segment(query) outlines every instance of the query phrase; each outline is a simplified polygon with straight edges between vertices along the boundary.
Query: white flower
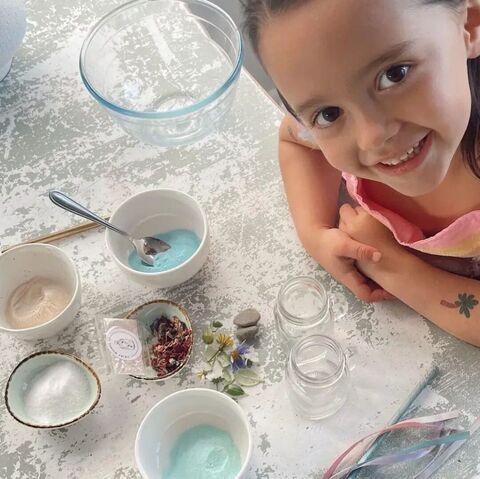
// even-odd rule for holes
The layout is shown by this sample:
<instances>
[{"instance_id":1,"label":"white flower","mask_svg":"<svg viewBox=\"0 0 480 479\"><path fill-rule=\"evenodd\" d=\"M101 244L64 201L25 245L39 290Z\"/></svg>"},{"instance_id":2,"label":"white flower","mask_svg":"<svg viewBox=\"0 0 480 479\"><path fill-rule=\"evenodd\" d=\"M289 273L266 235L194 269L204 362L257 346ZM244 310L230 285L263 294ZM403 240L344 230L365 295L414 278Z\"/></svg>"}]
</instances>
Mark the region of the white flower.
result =
<instances>
[{"instance_id":1,"label":"white flower","mask_svg":"<svg viewBox=\"0 0 480 479\"><path fill-rule=\"evenodd\" d=\"M207 380L211 381L214 379L223 377L223 370L221 366L218 362L219 361L215 361L213 365L209 371L207 372L206 377Z\"/></svg>"}]
</instances>

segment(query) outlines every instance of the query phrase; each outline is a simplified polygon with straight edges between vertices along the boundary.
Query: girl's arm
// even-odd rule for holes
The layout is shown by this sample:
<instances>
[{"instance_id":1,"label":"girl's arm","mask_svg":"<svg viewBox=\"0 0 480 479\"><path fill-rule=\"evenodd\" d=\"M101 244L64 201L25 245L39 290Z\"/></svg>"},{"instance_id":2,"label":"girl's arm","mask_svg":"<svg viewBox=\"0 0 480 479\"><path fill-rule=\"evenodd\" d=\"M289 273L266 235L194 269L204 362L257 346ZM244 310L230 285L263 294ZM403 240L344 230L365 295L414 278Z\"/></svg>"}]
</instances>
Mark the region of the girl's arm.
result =
<instances>
[{"instance_id":1,"label":"girl's arm","mask_svg":"<svg viewBox=\"0 0 480 479\"><path fill-rule=\"evenodd\" d=\"M476 346L480 346L480 281L464 277L435 268L405 250L395 256L387 253L375 268L368 268L373 280L419 313L450 334Z\"/></svg>"},{"instance_id":2,"label":"girl's arm","mask_svg":"<svg viewBox=\"0 0 480 479\"><path fill-rule=\"evenodd\" d=\"M340 226L352 236L375 246L382 251L382 259L376 264L358 262L361 271L399 299L448 333L473 345L480 346L480 281L464 277L435 268L409 252L395 241L389 230L361 209L354 209L348 206L342 207Z\"/></svg>"},{"instance_id":3,"label":"girl's arm","mask_svg":"<svg viewBox=\"0 0 480 479\"><path fill-rule=\"evenodd\" d=\"M339 190L341 179L341 172L333 168L324 158L321 151L308 141L298 138L297 134L298 126L291 116L287 115L282 122L279 132L279 162L290 211L298 234L305 247L309 249L312 231L322 228L334 228L338 211L337 206Z\"/></svg>"},{"instance_id":4,"label":"girl's arm","mask_svg":"<svg viewBox=\"0 0 480 479\"><path fill-rule=\"evenodd\" d=\"M288 114L281 124L279 136L279 161L289 206L298 235L307 252L326 270L336 279L348 287L357 297L367 302L379 300L392 297L382 289L370 283L356 268L352 260L359 259L374 261L379 259L380 255L377 249L353 240L335 226L338 213L337 207L341 173L330 165L314 144L298 138L296 121Z\"/></svg>"}]
</instances>

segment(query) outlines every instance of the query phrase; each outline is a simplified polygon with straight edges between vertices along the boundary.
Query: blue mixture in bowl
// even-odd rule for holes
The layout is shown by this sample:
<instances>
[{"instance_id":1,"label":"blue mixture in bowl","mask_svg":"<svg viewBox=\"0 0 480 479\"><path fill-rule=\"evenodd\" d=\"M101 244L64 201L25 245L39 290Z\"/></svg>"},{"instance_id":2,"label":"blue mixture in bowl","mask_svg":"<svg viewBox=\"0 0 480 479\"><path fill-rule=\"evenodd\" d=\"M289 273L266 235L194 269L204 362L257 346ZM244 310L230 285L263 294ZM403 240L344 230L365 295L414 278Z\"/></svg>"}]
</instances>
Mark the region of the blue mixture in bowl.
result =
<instances>
[{"instance_id":1,"label":"blue mixture in bowl","mask_svg":"<svg viewBox=\"0 0 480 479\"><path fill-rule=\"evenodd\" d=\"M155 235L153 236L170 244L171 248L165 252L156 255L153 267L143 262L138 254L135 250L130 254L128 260L129 266L138 271L149 273L166 271L174 268L180 265L189 259L197 250L201 242L200 238L193 231L185 229L178 229Z\"/></svg>"}]
</instances>

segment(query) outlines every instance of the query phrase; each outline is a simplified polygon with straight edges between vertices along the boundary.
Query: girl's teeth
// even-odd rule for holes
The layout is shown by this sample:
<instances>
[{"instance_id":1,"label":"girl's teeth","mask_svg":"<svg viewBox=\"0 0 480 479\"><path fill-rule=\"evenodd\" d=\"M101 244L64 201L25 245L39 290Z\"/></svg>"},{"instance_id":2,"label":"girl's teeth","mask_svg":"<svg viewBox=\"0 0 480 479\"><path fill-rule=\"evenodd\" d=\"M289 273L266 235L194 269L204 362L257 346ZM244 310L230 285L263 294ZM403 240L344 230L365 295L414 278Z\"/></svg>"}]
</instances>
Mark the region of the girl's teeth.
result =
<instances>
[{"instance_id":1,"label":"girl's teeth","mask_svg":"<svg viewBox=\"0 0 480 479\"><path fill-rule=\"evenodd\" d=\"M421 141L415 145L408 150L405 154L400 157L396 159L394 159L388 162L382 162L382 164L389 166L394 166L404 162L414 156L420 151L420 147Z\"/></svg>"}]
</instances>

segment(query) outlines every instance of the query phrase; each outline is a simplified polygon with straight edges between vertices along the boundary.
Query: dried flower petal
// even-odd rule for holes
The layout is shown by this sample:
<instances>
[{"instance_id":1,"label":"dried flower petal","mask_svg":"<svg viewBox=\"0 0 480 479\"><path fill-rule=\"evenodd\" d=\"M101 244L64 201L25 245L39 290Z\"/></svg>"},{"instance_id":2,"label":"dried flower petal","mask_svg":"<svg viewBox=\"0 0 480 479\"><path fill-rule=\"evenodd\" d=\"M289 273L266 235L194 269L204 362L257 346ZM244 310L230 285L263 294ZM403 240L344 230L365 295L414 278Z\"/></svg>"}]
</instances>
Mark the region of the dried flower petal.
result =
<instances>
[{"instance_id":1,"label":"dried flower petal","mask_svg":"<svg viewBox=\"0 0 480 479\"><path fill-rule=\"evenodd\" d=\"M151 366L157 372L159 377L163 377L172 373L182 367L187 358L192 346L192 330L175 316L170 319L163 315L159 318L155 318L150 327L153 337L151 348Z\"/></svg>"}]
</instances>

